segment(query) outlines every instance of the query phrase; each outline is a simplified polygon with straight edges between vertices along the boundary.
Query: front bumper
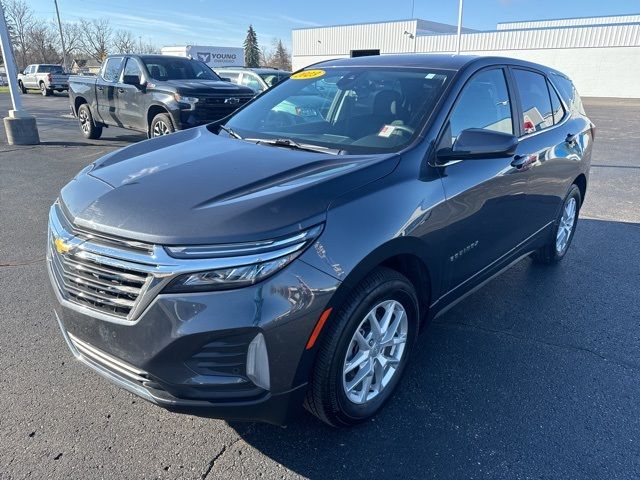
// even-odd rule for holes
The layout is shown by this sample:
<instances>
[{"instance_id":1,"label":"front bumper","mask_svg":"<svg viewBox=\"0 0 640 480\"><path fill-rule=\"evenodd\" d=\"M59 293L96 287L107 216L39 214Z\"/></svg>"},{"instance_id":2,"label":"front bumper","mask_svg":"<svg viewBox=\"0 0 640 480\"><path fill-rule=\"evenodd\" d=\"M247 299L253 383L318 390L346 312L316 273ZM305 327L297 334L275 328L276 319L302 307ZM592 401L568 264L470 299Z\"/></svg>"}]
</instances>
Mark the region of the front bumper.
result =
<instances>
[{"instance_id":1,"label":"front bumper","mask_svg":"<svg viewBox=\"0 0 640 480\"><path fill-rule=\"evenodd\" d=\"M262 421L283 425L301 406L313 358L313 350L306 350L305 345L318 319L337 287L336 280L302 261L296 260L281 272L254 286L236 290L182 294L159 294L134 322L112 322L92 315L84 309L77 309L62 297L48 261L51 290L56 301L55 312L64 338L76 358L115 384L151 402L171 410L224 419ZM270 376L270 390L259 388L246 375L247 346L258 333L263 333L267 347Z\"/></svg>"}]
</instances>

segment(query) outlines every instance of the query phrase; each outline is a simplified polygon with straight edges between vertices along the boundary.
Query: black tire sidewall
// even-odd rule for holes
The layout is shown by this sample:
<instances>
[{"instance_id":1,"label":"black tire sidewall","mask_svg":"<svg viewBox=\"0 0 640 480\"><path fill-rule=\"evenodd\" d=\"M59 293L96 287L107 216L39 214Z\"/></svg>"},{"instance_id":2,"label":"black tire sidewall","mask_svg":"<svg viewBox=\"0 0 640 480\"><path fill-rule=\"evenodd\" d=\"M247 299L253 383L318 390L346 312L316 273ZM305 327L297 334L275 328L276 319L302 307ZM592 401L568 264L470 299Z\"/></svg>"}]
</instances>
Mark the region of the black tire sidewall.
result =
<instances>
[{"instance_id":1,"label":"black tire sidewall","mask_svg":"<svg viewBox=\"0 0 640 480\"><path fill-rule=\"evenodd\" d=\"M581 196L579 188L575 184L572 185L563 202L559 212L554 226L552 239L550 247L554 260L559 261L565 256L569 249L576 231L578 222L581 205ZM564 210L571 197L576 199L576 210L574 224L569 239L565 248L562 252L559 253L556 248L556 241L558 229L559 228Z\"/></svg>"},{"instance_id":2,"label":"black tire sidewall","mask_svg":"<svg viewBox=\"0 0 640 480\"><path fill-rule=\"evenodd\" d=\"M412 286L408 281L396 279L380 284L361 300L346 322L334 353L330 374L331 390L334 390L340 415L345 417L345 423L357 423L370 417L380 410L393 393L401 378L411 353L412 347L417 337L418 319L417 299ZM380 394L370 401L361 405L355 404L348 399L342 385L342 378L343 364L348 346L355 331L366 315L374 306L386 300L397 300L404 307L408 317L408 337L403 357L393 378Z\"/></svg>"}]
</instances>

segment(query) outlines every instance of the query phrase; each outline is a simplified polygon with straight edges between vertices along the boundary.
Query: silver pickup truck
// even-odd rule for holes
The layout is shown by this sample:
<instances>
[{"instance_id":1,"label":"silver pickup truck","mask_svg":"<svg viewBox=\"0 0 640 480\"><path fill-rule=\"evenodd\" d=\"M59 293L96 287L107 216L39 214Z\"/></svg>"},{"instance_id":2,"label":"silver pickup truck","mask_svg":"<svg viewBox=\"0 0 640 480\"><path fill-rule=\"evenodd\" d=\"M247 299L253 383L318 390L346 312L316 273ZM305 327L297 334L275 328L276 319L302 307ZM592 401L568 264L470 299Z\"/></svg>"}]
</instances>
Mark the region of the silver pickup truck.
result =
<instances>
[{"instance_id":1,"label":"silver pickup truck","mask_svg":"<svg viewBox=\"0 0 640 480\"><path fill-rule=\"evenodd\" d=\"M50 96L54 91L61 92L69 89L69 74L64 71L62 66L50 64L34 64L26 67L24 71L18 75L18 84L22 92L26 94L29 89L36 89L40 90L43 96Z\"/></svg>"}]
</instances>

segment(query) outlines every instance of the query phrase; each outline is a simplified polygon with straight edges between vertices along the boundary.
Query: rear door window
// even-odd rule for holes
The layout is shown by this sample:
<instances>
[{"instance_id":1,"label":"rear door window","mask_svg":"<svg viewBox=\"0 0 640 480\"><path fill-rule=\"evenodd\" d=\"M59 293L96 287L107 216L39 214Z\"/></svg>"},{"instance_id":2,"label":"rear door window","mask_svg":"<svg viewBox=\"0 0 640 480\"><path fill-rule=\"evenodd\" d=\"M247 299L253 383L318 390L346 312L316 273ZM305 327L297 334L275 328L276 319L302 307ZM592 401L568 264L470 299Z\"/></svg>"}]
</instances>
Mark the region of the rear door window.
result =
<instances>
[{"instance_id":1,"label":"rear door window","mask_svg":"<svg viewBox=\"0 0 640 480\"><path fill-rule=\"evenodd\" d=\"M529 134L537 132L554 125L550 96L545 77L541 74L528 70L514 69L514 78L517 85L522 110L523 134Z\"/></svg>"},{"instance_id":2,"label":"rear door window","mask_svg":"<svg viewBox=\"0 0 640 480\"><path fill-rule=\"evenodd\" d=\"M503 69L497 68L478 73L466 84L450 116L447 130L441 142L441 147L451 147L461 132L467 129L474 128L485 129L504 133L513 134L513 125L511 111L511 104Z\"/></svg>"},{"instance_id":3,"label":"rear door window","mask_svg":"<svg viewBox=\"0 0 640 480\"><path fill-rule=\"evenodd\" d=\"M113 83L117 82L123 61L123 57L112 57L107 59L103 72L102 76L104 80L108 82Z\"/></svg>"}]
</instances>

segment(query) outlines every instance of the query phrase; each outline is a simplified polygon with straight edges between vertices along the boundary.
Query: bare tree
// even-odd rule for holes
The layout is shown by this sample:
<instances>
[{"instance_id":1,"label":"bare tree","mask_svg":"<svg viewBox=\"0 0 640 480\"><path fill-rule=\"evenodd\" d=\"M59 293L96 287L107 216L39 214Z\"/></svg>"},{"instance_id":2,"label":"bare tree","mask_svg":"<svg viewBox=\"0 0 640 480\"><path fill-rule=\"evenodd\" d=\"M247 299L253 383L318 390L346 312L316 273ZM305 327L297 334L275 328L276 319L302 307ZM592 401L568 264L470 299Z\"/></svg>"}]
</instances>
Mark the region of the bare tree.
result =
<instances>
[{"instance_id":1,"label":"bare tree","mask_svg":"<svg viewBox=\"0 0 640 480\"><path fill-rule=\"evenodd\" d=\"M136 43L131 31L125 30L117 30L113 37L113 44L114 50L118 53L136 53Z\"/></svg>"},{"instance_id":2,"label":"bare tree","mask_svg":"<svg viewBox=\"0 0 640 480\"><path fill-rule=\"evenodd\" d=\"M105 18L90 20L82 19L80 22L82 30L81 43L81 49L83 53L95 59L96 61L101 62L108 56L110 47L112 43L113 31L110 25L109 20Z\"/></svg>"},{"instance_id":3,"label":"bare tree","mask_svg":"<svg viewBox=\"0 0 640 480\"><path fill-rule=\"evenodd\" d=\"M284 70L291 70L291 56L281 39L275 38L272 41L272 48L270 49L265 48L262 52L262 63L263 65Z\"/></svg>"},{"instance_id":4,"label":"bare tree","mask_svg":"<svg viewBox=\"0 0 640 480\"><path fill-rule=\"evenodd\" d=\"M71 22L64 22L62 25L62 29L66 48L67 58L68 56L66 65L70 68L74 58L82 52L82 27L79 23ZM59 36L56 36L56 48L62 52L62 48Z\"/></svg>"},{"instance_id":5,"label":"bare tree","mask_svg":"<svg viewBox=\"0 0 640 480\"><path fill-rule=\"evenodd\" d=\"M159 54L160 50L158 46L150 42L144 42L140 39L135 49L135 53L142 54Z\"/></svg>"},{"instance_id":6,"label":"bare tree","mask_svg":"<svg viewBox=\"0 0 640 480\"><path fill-rule=\"evenodd\" d=\"M29 28L28 35L30 48L29 63L61 63L61 55L55 46L56 42L57 32L51 23L36 22Z\"/></svg>"},{"instance_id":7,"label":"bare tree","mask_svg":"<svg viewBox=\"0 0 640 480\"><path fill-rule=\"evenodd\" d=\"M3 3L6 19L12 34L12 42L14 49L17 64L20 70L24 69L30 62L28 57L29 49L29 40L28 35L31 28L35 23L35 19L31 8L28 4L21 0L5 0Z\"/></svg>"}]
</instances>

